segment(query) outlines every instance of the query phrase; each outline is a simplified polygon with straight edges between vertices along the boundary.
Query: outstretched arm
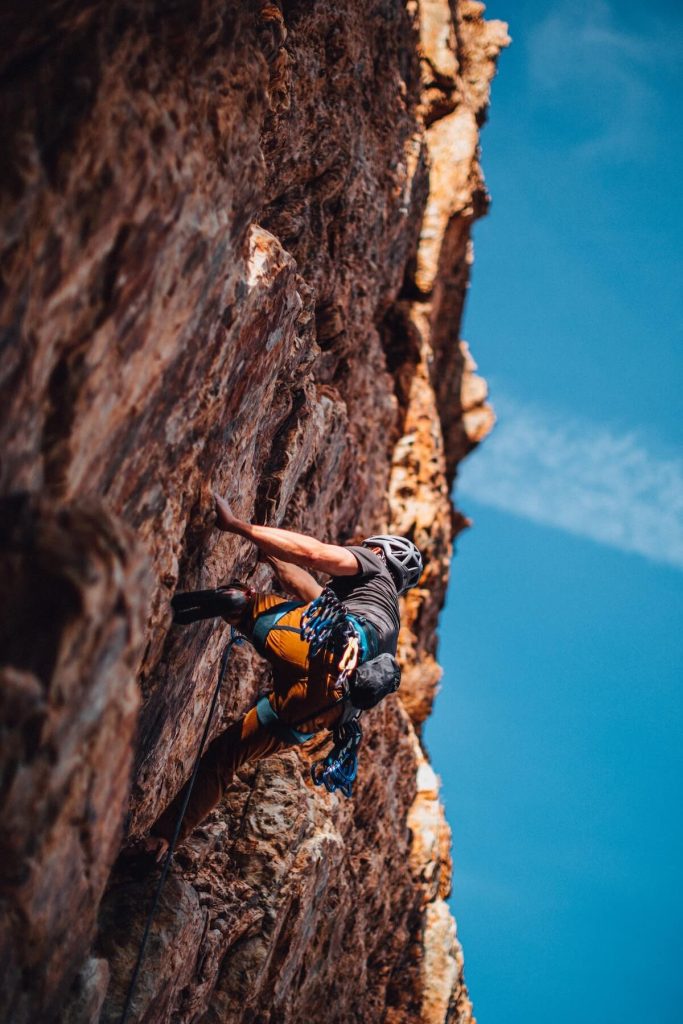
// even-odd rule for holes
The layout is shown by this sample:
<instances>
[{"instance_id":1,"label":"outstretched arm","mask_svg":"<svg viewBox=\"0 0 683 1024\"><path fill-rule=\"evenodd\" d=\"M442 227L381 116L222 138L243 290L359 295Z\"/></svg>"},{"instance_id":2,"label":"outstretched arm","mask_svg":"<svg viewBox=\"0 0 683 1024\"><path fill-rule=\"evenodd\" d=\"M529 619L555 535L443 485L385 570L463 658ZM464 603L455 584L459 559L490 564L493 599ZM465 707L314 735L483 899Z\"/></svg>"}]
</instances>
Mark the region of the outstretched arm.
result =
<instances>
[{"instance_id":1,"label":"outstretched arm","mask_svg":"<svg viewBox=\"0 0 683 1024\"><path fill-rule=\"evenodd\" d=\"M267 560L273 567L282 586L290 593L302 600L308 602L312 601L322 593L323 588L309 572L301 567L272 556L267 556Z\"/></svg>"},{"instance_id":2,"label":"outstretched arm","mask_svg":"<svg viewBox=\"0 0 683 1024\"><path fill-rule=\"evenodd\" d=\"M308 536L289 530L247 523L234 516L227 502L216 494L217 528L238 534L254 542L264 554L300 566L324 572L334 576L355 575L360 571L356 558L350 550L341 546L326 544Z\"/></svg>"}]
</instances>

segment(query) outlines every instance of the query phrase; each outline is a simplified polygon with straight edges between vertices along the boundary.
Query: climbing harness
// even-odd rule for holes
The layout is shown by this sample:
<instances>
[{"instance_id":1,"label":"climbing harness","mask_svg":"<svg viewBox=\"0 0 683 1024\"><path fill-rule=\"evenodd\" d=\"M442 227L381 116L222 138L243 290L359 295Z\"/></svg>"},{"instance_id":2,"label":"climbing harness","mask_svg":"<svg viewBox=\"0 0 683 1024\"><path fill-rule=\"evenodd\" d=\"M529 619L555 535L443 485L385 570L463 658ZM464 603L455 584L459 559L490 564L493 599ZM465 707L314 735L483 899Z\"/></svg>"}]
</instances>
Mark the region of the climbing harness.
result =
<instances>
[{"instance_id":1,"label":"climbing harness","mask_svg":"<svg viewBox=\"0 0 683 1024\"><path fill-rule=\"evenodd\" d=\"M287 614L295 609L303 606L305 602L299 601L283 601L274 607L263 612L257 617L252 627L252 644L260 654L266 655L266 641L269 633L273 629L301 634L299 627L283 625L279 625L280 620Z\"/></svg>"},{"instance_id":2,"label":"climbing harness","mask_svg":"<svg viewBox=\"0 0 683 1024\"><path fill-rule=\"evenodd\" d=\"M338 661L336 686L344 695L339 701L347 706L340 721L333 731L334 745L327 757L311 766L311 777L316 786L324 785L330 793L339 789L347 798L351 797L358 764L358 751L362 738L359 711L348 703L349 685L360 663L373 654L376 641L366 630L362 622L350 614L331 588L324 588L321 594L313 600L302 614L300 627L278 625L280 621L289 611L302 606L302 602L284 602L259 615L252 629L252 637L257 650L264 652L268 634L273 629L297 632L309 646L309 656L314 657L326 650ZM258 718L262 725L285 743L298 744L305 742L315 734L299 732L294 726L281 720L267 697L262 697L256 707Z\"/></svg>"},{"instance_id":3,"label":"climbing harness","mask_svg":"<svg viewBox=\"0 0 683 1024\"><path fill-rule=\"evenodd\" d=\"M129 985L119 1024L126 1024L129 1015L153 920L162 890L167 877L185 814L196 778L204 748L217 704L219 694L225 675L230 654L233 646L244 642L245 638L231 626L229 639L222 655L218 677L190 779L175 826L172 838L168 848L146 923L138 955Z\"/></svg>"},{"instance_id":4,"label":"climbing harness","mask_svg":"<svg viewBox=\"0 0 683 1024\"><path fill-rule=\"evenodd\" d=\"M298 633L309 645L309 656L313 657L327 649L335 659L339 657L336 687L345 695L335 703L344 703L349 681L356 669L362 654L367 647L360 622L350 617L344 606L332 591L326 589L311 604L302 615L300 627L280 625L280 620L291 611L303 606L304 602L290 601L283 602L259 615L252 629L252 640L256 649L265 654L267 638L272 629ZM264 696L256 704L257 715L261 724L281 741L289 745L301 744L311 739L318 732L305 733L280 718L268 697Z\"/></svg>"},{"instance_id":5,"label":"climbing harness","mask_svg":"<svg viewBox=\"0 0 683 1024\"><path fill-rule=\"evenodd\" d=\"M316 786L324 785L328 792L332 793L339 789L345 797L351 798L358 767L358 749L362 740L362 731L358 714L345 723L337 726L334 731L334 745L331 751L325 758L314 763L311 767L311 779Z\"/></svg>"},{"instance_id":6,"label":"climbing harness","mask_svg":"<svg viewBox=\"0 0 683 1024\"><path fill-rule=\"evenodd\" d=\"M259 721L265 728L283 742L289 745L306 743L317 733L308 733L302 732L280 719L267 696L263 696L256 704L256 710Z\"/></svg>"}]
</instances>

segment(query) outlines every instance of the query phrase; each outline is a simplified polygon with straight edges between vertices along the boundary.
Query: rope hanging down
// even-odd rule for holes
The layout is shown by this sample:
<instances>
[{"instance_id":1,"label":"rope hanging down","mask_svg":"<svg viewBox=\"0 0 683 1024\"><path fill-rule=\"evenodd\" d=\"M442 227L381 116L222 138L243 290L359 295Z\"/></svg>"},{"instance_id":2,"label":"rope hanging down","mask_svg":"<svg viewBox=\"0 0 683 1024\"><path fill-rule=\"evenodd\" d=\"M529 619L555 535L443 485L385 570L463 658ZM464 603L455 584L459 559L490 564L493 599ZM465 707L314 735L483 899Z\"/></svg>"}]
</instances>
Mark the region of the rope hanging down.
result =
<instances>
[{"instance_id":1,"label":"rope hanging down","mask_svg":"<svg viewBox=\"0 0 683 1024\"><path fill-rule=\"evenodd\" d=\"M200 762L208 735L227 667L229 656L233 646L244 642L244 638L231 625L230 636L221 659L220 668L209 711L190 779L155 891L152 903L146 922L138 955L129 985L119 1024L126 1024L129 1015L153 920L158 904L162 889L167 877L184 817L196 778Z\"/></svg>"}]
</instances>

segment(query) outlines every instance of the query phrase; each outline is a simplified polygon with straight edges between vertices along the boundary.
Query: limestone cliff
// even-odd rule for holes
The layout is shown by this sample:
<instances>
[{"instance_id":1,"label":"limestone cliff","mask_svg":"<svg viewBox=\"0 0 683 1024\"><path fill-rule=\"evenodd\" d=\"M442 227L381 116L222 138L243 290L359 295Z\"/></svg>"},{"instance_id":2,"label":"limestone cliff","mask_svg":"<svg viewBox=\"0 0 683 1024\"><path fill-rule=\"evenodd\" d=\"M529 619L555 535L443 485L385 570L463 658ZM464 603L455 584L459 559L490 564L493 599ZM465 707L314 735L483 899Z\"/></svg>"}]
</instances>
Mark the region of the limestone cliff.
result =
<instances>
[{"instance_id":1,"label":"limestone cliff","mask_svg":"<svg viewBox=\"0 0 683 1024\"><path fill-rule=\"evenodd\" d=\"M476 152L495 61L507 33L472 0L327 0L248 3L235 0L53 0L3 7L0 106L6 137L0 158L1 352L0 500L2 588L0 1017L14 1023L116 1021L154 882L110 874L121 844L142 834L189 775L227 630L209 622L181 631L169 627L172 592L240 577L266 589L274 583L249 544L211 529L211 489L223 492L245 518L302 529L337 543L388 528L413 536L426 555L426 573L403 607L401 693L366 715L360 775L352 802L313 789L306 765L328 747L325 739L242 770L222 805L177 856L158 914L132 1016L144 1022L466 1022L472 1018L454 925L444 901L450 886L449 835L419 737L437 686L436 632L454 536L464 523L448 501L455 467L492 425L485 389L458 334L471 259L469 229L488 203ZM242 714L268 680L262 661L242 648L232 659L215 730Z\"/></svg>"}]
</instances>

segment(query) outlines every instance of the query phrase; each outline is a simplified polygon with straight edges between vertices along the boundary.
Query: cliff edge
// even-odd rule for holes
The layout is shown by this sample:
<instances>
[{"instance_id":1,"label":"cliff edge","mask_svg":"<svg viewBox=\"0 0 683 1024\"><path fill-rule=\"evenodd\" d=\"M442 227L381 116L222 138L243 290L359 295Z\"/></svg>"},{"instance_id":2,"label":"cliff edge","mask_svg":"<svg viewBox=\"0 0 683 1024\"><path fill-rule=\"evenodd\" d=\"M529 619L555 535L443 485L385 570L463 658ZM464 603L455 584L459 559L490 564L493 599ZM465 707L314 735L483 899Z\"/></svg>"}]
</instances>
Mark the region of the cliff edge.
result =
<instances>
[{"instance_id":1,"label":"cliff edge","mask_svg":"<svg viewBox=\"0 0 683 1024\"><path fill-rule=\"evenodd\" d=\"M425 554L426 574L402 606L402 690L364 716L365 742L353 801L312 788L306 767L330 745L324 739L241 770L222 804L177 855L159 908L130 1019L148 1023L259 1024L467 1022L472 1018L454 924L445 901L450 889L449 834L419 735L439 682L435 634L455 535L464 523L448 498L458 462L492 427L485 387L458 332L471 262L470 225L487 207L477 140L506 26L483 20L483 5L472 0L317 0L306 2L52 0L0 14L1 37L13 41L0 59L0 109L7 137L0 159L1 349L0 523L2 663L0 701L0 1008L11 1024L115 1022L119 1017L155 880L111 875L121 844L143 834L188 777L228 631L208 621L183 631L170 628L169 601L175 590L212 586L236 576L266 590L274 581L249 544L211 529L212 489L224 494L243 518L290 527L339 543L387 529L411 536ZM243 713L269 680L255 652L240 647L231 661L214 732Z\"/></svg>"}]
</instances>

